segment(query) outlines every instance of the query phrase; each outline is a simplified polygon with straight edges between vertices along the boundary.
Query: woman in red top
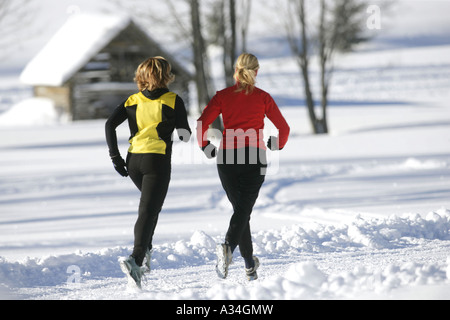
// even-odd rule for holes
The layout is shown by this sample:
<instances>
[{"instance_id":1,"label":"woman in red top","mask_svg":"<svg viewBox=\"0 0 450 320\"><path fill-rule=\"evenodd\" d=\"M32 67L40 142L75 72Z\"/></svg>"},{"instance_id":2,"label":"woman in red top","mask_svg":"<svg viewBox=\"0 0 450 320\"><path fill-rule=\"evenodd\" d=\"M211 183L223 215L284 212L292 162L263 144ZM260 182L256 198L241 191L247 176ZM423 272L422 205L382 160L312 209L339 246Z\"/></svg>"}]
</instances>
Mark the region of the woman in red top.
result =
<instances>
[{"instance_id":1,"label":"woman in red top","mask_svg":"<svg viewBox=\"0 0 450 320\"><path fill-rule=\"evenodd\" d=\"M243 54L237 59L235 75L236 84L217 93L207 106L198 120L197 135L199 145L209 159L218 156L218 172L223 187L233 207L234 212L231 219L224 243L217 246L218 261L216 270L220 278L226 278L235 248L239 245L240 252L245 262L246 275L249 281L257 279L256 271L259 266L259 260L253 256L253 251L249 221L251 213L265 178L265 170L267 166L266 155L266 148L263 135L264 119L266 115L279 130L279 137L270 137L267 145L272 150L281 150L287 142L290 129L274 100L268 93L255 86L259 65L258 59L253 54ZM209 126L221 113L223 118L224 130L220 149L217 155L216 147L207 138L207 131Z\"/></svg>"}]
</instances>

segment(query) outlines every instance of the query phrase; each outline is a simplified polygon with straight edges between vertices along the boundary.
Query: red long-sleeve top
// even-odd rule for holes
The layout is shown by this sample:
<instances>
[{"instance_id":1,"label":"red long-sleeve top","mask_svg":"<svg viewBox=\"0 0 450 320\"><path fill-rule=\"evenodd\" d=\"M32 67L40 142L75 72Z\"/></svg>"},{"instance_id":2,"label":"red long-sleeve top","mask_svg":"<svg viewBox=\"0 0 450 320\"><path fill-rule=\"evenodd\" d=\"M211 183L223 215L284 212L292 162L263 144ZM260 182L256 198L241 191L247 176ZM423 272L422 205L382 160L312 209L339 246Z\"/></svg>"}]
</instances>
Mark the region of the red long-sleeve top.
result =
<instances>
[{"instance_id":1,"label":"red long-sleeve top","mask_svg":"<svg viewBox=\"0 0 450 320\"><path fill-rule=\"evenodd\" d=\"M246 94L245 91L237 92L238 87L236 85L217 92L216 94L204 110L197 124L197 136L199 147L205 147L208 143L207 135L206 133L210 124L221 114L223 119L224 129L221 148L226 149L235 149L245 147L256 147L266 149L263 133L264 125L264 119L266 115L279 131L279 148L282 149L287 142L290 130L289 126L272 97L267 92L255 87L251 93Z\"/></svg>"}]
</instances>

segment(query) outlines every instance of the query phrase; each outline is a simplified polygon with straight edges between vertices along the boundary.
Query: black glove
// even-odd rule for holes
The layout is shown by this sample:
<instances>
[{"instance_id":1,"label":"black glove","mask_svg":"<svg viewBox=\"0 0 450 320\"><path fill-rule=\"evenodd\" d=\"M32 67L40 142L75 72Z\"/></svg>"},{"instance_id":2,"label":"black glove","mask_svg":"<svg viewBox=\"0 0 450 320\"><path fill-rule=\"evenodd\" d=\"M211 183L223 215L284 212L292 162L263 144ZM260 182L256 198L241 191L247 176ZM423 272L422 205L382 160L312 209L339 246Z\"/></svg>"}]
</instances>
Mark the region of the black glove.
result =
<instances>
[{"instance_id":1,"label":"black glove","mask_svg":"<svg viewBox=\"0 0 450 320\"><path fill-rule=\"evenodd\" d=\"M116 155L118 156L111 157L111 159L113 163L115 169L120 175L124 177L128 177L128 174L125 161L124 160L120 155Z\"/></svg>"},{"instance_id":2,"label":"black glove","mask_svg":"<svg viewBox=\"0 0 450 320\"><path fill-rule=\"evenodd\" d=\"M270 137L267 143L267 147L271 150L273 151L282 150L279 147L279 140L278 138L274 136L270 136Z\"/></svg>"},{"instance_id":3,"label":"black glove","mask_svg":"<svg viewBox=\"0 0 450 320\"><path fill-rule=\"evenodd\" d=\"M202 150L205 154L208 159L212 159L216 157L217 155L217 149L209 140L208 143L205 147L202 147Z\"/></svg>"}]
</instances>

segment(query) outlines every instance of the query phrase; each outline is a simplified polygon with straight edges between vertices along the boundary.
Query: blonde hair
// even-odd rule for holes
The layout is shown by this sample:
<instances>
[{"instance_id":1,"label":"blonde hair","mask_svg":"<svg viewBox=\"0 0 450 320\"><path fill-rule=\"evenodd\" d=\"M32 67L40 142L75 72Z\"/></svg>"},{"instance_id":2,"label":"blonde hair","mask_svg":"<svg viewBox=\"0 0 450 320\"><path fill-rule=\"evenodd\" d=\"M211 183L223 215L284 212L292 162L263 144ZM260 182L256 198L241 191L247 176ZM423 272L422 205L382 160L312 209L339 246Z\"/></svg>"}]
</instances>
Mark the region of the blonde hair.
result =
<instances>
[{"instance_id":1,"label":"blonde hair","mask_svg":"<svg viewBox=\"0 0 450 320\"><path fill-rule=\"evenodd\" d=\"M134 80L138 87L139 91L147 90L151 91L158 88L167 88L169 84L175 80L175 76L172 72L170 63L164 58L160 56L150 58L140 64L136 71Z\"/></svg>"},{"instance_id":2,"label":"blonde hair","mask_svg":"<svg viewBox=\"0 0 450 320\"><path fill-rule=\"evenodd\" d=\"M257 72L260 68L258 58L252 54L244 53L238 57L236 64L234 78L238 86L236 92L240 92L245 91L246 95L252 92L255 86L256 82L256 78Z\"/></svg>"}]
</instances>

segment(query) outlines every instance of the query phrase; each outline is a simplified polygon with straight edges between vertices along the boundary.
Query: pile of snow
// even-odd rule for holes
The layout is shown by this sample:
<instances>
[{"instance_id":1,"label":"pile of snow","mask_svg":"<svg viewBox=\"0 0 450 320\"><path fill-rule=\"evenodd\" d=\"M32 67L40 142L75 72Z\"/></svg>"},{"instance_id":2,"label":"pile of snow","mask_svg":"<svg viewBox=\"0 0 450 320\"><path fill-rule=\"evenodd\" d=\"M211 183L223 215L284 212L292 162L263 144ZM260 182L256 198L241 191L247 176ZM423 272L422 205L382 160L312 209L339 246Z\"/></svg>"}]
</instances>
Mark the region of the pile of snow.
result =
<instances>
[{"instance_id":1,"label":"pile of snow","mask_svg":"<svg viewBox=\"0 0 450 320\"><path fill-rule=\"evenodd\" d=\"M173 299L306 299L379 298L391 295L409 286L434 285L450 285L450 253L445 263L428 259L422 263L411 261L394 260L385 264L353 265L351 269L334 274L326 270L334 259L330 254L334 252L340 255L338 260L347 255L362 255L369 249L374 256L388 249L404 250L405 255L418 246L433 246L434 240L450 240L450 210L443 208L423 218L417 215L370 220L358 218L351 224L338 227L319 225L314 229L303 229L299 224L282 230L259 231L254 238L255 251L262 263L259 280L252 283L243 283L243 261L236 252L228 280L220 282L213 273L215 262L215 244L221 238L214 238L201 231L194 232L190 239L156 245L152 259L152 271L139 295L143 298L154 298L153 286L164 287L165 277L157 274L176 270L186 275L197 266L207 270L200 277L192 275L184 278L184 284L170 293L158 294L158 298ZM118 264L118 259L129 254L130 248L119 247L101 250L95 253L78 253L12 262L0 257L0 277L15 295L42 299L42 287L47 287L46 298L61 299L61 288L68 290L75 284L78 290L71 292L73 298L83 299L87 289L91 291L90 298L100 298L112 285L117 291L106 299L120 299L130 294L126 289L126 282ZM281 259L287 261L282 274L272 273L274 267L280 268L279 263L271 267L271 262ZM199 281L194 287L203 287L203 290L182 289L193 280Z\"/></svg>"},{"instance_id":2,"label":"pile of snow","mask_svg":"<svg viewBox=\"0 0 450 320\"><path fill-rule=\"evenodd\" d=\"M450 211L442 209L436 212L429 213L425 219L418 215L414 215L402 217L394 216L387 219L374 219L369 221L360 217L350 224L341 227L320 225L317 229L306 230L299 225L274 231L261 231L255 235L256 242L254 246L257 254L269 255L283 252L287 254L300 251L317 252L322 253L364 247L379 249L392 249L403 246L413 239L431 239L450 240Z\"/></svg>"},{"instance_id":3,"label":"pile of snow","mask_svg":"<svg viewBox=\"0 0 450 320\"><path fill-rule=\"evenodd\" d=\"M55 107L54 103L51 99L45 98L29 98L13 106L8 110L0 115L0 127L5 126L14 126L47 125L59 123L62 119L60 114Z\"/></svg>"},{"instance_id":4,"label":"pile of snow","mask_svg":"<svg viewBox=\"0 0 450 320\"><path fill-rule=\"evenodd\" d=\"M312 262L301 262L290 266L283 276L277 276L272 279L259 283L252 287L244 286L217 285L208 292L211 299L239 299L262 300L274 299L279 300L320 299L342 299L346 298L353 299L368 299L385 298L391 295L394 288L402 293L396 297L418 298L419 294L415 291L411 294L403 294L402 288L410 286L445 284L440 286L440 291L448 293L448 283L450 279L450 257L445 265L439 265L426 263L422 264L410 262L399 265L390 265L383 269L371 271L364 267L358 266L352 271L334 275L328 275L322 271Z\"/></svg>"}]
</instances>

